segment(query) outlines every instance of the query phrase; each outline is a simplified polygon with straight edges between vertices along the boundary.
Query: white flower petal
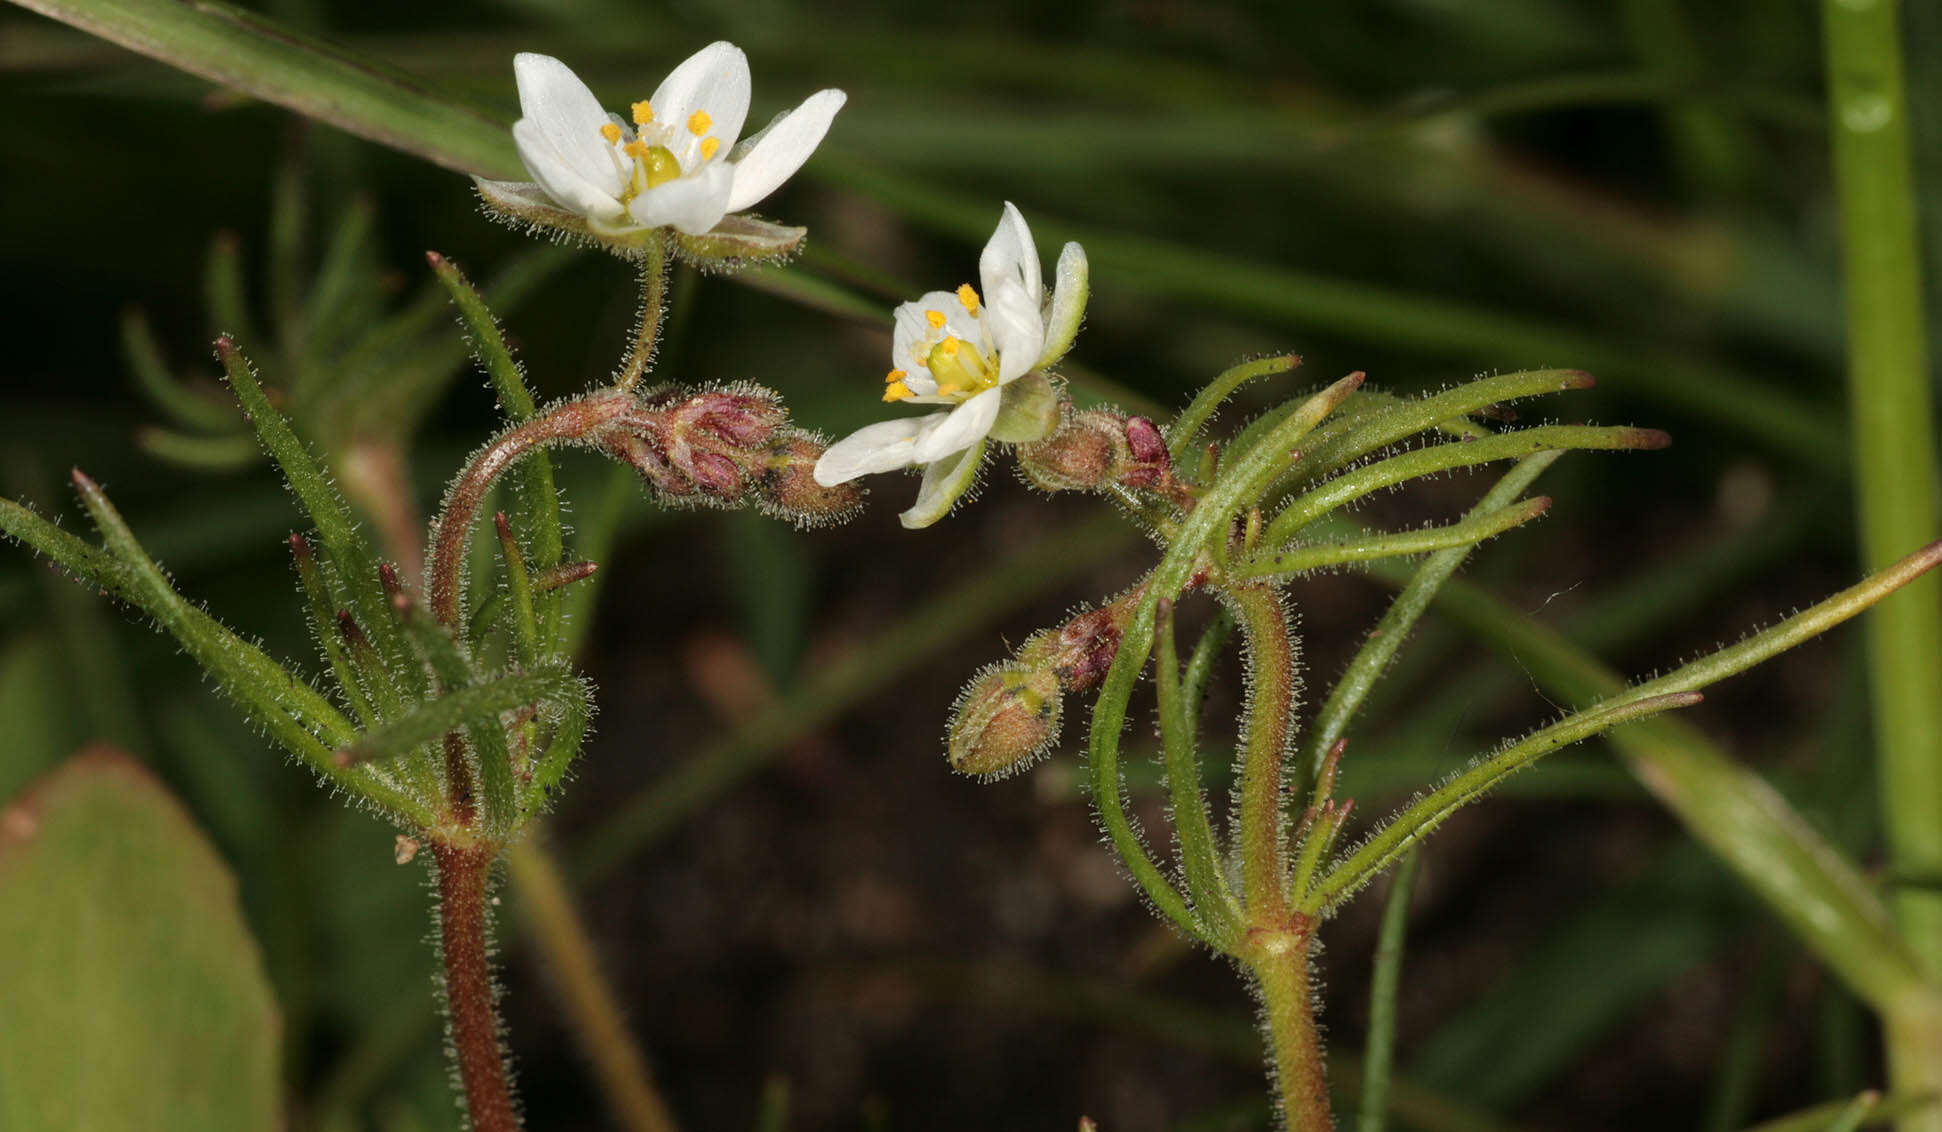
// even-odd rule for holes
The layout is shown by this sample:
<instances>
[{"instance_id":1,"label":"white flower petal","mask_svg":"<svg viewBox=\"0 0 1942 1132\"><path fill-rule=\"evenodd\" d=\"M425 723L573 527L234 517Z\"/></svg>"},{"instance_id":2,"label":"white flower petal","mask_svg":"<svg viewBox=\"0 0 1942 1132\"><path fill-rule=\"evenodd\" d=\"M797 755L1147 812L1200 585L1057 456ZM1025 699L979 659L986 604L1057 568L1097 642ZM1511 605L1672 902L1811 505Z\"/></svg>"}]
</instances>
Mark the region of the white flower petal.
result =
<instances>
[{"instance_id":1,"label":"white flower petal","mask_svg":"<svg viewBox=\"0 0 1942 1132\"><path fill-rule=\"evenodd\" d=\"M711 162L703 165L695 172L643 192L628 205L628 212L634 222L646 227L672 226L687 235L703 235L720 222L727 211L728 194L732 184L732 173L726 165Z\"/></svg>"},{"instance_id":2,"label":"white flower petal","mask_svg":"<svg viewBox=\"0 0 1942 1132\"><path fill-rule=\"evenodd\" d=\"M542 128L529 119L521 119L512 127L515 143L523 163L539 185L561 206L579 214L609 221L623 217L626 210L618 200L618 188L610 189L605 182L591 179L577 166L560 155Z\"/></svg>"},{"instance_id":3,"label":"white flower petal","mask_svg":"<svg viewBox=\"0 0 1942 1132\"><path fill-rule=\"evenodd\" d=\"M1025 297L1035 307L1042 301L1043 291L1041 268L1032 234L1022 216L1012 203L1005 202L999 223L980 256L981 281L987 294L999 291L1004 280L1015 280L1023 287Z\"/></svg>"},{"instance_id":4,"label":"white flower petal","mask_svg":"<svg viewBox=\"0 0 1942 1132\"><path fill-rule=\"evenodd\" d=\"M914 463L914 450L917 439L943 422L946 413L935 413L924 416L900 418L868 425L828 447L815 465L813 475L817 483L826 487L835 486L862 476L910 466Z\"/></svg>"},{"instance_id":5,"label":"white flower petal","mask_svg":"<svg viewBox=\"0 0 1942 1132\"><path fill-rule=\"evenodd\" d=\"M981 441L990 430L1001 404L1001 389L993 388L971 397L949 413L941 424L917 439L913 455L917 463L930 464Z\"/></svg>"},{"instance_id":6,"label":"white flower petal","mask_svg":"<svg viewBox=\"0 0 1942 1132\"><path fill-rule=\"evenodd\" d=\"M842 90L826 89L811 96L795 109L779 116L754 138L742 154L733 158L735 183L728 207L731 212L746 209L769 195L800 168L823 139L837 111L844 105L847 96Z\"/></svg>"},{"instance_id":7,"label":"white flower petal","mask_svg":"<svg viewBox=\"0 0 1942 1132\"><path fill-rule=\"evenodd\" d=\"M552 57L534 53L520 53L515 56L515 75L521 106L521 123L515 126L516 140L525 124L529 138L520 143L523 158L534 134L548 142L554 155L582 180L604 187L611 181L614 189L605 195L616 196L622 186L600 130L609 117L589 88L563 63ZM536 178L544 184L548 181L534 170Z\"/></svg>"},{"instance_id":8,"label":"white flower petal","mask_svg":"<svg viewBox=\"0 0 1942 1132\"><path fill-rule=\"evenodd\" d=\"M1076 241L1065 244L1057 265L1054 291L1048 304L1044 322L1046 339L1038 366L1054 365L1070 348L1083 320L1089 292L1089 264L1083 248Z\"/></svg>"},{"instance_id":9,"label":"white flower petal","mask_svg":"<svg viewBox=\"0 0 1942 1132\"><path fill-rule=\"evenodd\" d=\"M900 523L907 529L921 529L933 524L948 514L956 502L975 482L986 447L981 439L969 448L926 467L916 502L899 516Z\"/></svg>"},{"instance_id":10,"label":"white flower petal","mask_svg":"<svg viewBox=\"0 0 1942 1132\"><path fill-rule=\"evenodd\" d=\"M751 81L746 57L741 49L725 41L716 41L692 55L667 76L649 99L655 122L662 124L670 140L669 146L684 170L689 169L700 159L699 150L702 138L711 135L720 139L722 150L732 149L744 125L750 101ZM698 111L707 115L711 123L698 135L689 128L690 120Z\"/></svg>"},{"instance_id":11,"label":"white flower petal","mask_svg":"<svg viewBox=\"0 0 1942 1132\"><path fill-rule=\"evenodd\" d=\"M1021 285L1015 280L1006 279L986 296L985 322L995 348L999 354L999 380L1001 384L1009 382L1031 370L1037 363L1042 351L1045 332L1038 303L1027 298Z\"/></svg>"}]
</instances>

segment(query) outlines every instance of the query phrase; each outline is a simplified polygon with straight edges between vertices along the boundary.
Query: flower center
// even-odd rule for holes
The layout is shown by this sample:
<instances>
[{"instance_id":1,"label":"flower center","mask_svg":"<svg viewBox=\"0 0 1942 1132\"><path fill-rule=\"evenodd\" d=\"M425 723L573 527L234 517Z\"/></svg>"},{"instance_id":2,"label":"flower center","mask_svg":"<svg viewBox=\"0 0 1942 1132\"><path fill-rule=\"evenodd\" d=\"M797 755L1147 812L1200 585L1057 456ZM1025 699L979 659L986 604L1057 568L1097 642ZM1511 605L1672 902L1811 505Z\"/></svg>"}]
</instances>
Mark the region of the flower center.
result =
<instances>
[{"instance_id":1,"label":"flower center","mask_svg":"<svg viewBox=\"0 0 1942 1132\"><path fill-rule=\"evenodd\" d=\"M681 177L685 171L670 144L677 137L669 127L657 121L649 101L641 100L630 107L635 127L631 137L618 123L608 122L600 127L600 135L616 152L616 160L623 163L626 185L618 199L625 206L643 193ZM699 139L698 151L701 163L713 160L721 147L721 139L708 133L713 124L712 116L704 110L697 110L685 121L686 132Z\"/></svg>"},{"instance_id":2,"label":"flower center","mask_svg":"<svg viewBox=\"0 0 1942 1132\"><path fill-rule=\"evenodd\" d=\"M932 348L927 359L927 366L938 385L936 394L962 401L997 385L997 369L975 345L954 336L946 336Z\"/></svg>"}]
</instances>

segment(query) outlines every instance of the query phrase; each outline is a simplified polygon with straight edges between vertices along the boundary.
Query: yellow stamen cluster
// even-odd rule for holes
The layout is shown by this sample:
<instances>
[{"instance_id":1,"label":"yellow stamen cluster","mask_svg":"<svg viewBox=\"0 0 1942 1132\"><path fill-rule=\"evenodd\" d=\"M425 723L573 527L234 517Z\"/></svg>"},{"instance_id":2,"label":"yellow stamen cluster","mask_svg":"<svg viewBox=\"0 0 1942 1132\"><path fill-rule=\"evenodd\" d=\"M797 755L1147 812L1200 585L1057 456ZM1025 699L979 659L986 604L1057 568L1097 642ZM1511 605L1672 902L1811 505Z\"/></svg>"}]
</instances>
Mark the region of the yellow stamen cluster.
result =
<instances>
[{"instance_id":1,"label":"yellow stamen cluster","mask_svg":"<svg viewBox=\"0 0 1942 1132\"><path fill-rule=\"evenodd\" d=\"M611 145L619 144L622 134L621 128L612 122L607 122L600 127L601 136Z\"/></svg>"},{"instance_id":2,"label":"yellow stamen cluster","mask_svg":"<svg viewBox=\"0 0 1942 1132\"><path fill-rule=\"evenodd\" d=\"M632 118L637 126L643 126L649 124L653 119L653 113L649 100L641 100L633 103L631 107Z\"/></svg>"},{"instance_id":3,"label":"yellow stamen cluster","mask_svg":"<svg viewBox=\"0 0 1942 1132\"><path fill-rule=\"evenodd\" d=\"M712 124L712 117L704 110L697 110L688 119L687 128L692 135L699 137L705 135Z\"/></svg>"},{"instance_id":4,"label":"yellow stamen cluster","mask_svg":"<svg viewBox=\"0 0 1942 1132\"><path fill-rule=\"evenodd\" d=\"M957 288L956 295L968 314L976 316L980 310L981 301L977 292L968 282Z\"/></svg>"}]
</instances>

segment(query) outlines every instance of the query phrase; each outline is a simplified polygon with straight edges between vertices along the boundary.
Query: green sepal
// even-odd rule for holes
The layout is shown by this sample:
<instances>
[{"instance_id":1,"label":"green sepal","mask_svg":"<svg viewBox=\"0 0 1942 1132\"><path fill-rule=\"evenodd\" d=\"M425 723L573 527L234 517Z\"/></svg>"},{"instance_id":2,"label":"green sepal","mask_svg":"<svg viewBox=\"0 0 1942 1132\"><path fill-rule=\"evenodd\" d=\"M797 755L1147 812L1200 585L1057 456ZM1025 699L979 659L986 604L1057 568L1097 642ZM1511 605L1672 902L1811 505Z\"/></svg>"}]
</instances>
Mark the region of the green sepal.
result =
<instances>
[{"instance_id":1,"label":"green sepal","mask_svg":"<svg viewBox=\"0 0 1942 1132\"><path fill-rule=\"evenodd\" d=\"M763 263L778 263L785 260L797 250L807 233L805 228L779 225L744 214L727 215L709 232L697 237L673 232L673 245L678 257L704 271L723 272Z\"/></svg>"},{"instance_id":2,"label":"green sepal","mask_svg":"<svg viewBox=\"0 0 1942 1132\"><path fill-rule=\"evenodd\" d=\"M1058 391L1051 380L1039 372L1031 372L1003 386L999 411L988 435L990 439L1008 443L1031 443L1048 437L1058 427L1062 410Z\"/></svg>"},{"instance_id":3,"label":"green sepal","mask_svg":"<svg viewBox=\"0 0 1942 1132\"><path fill-rule=\"evenodd\" d=\"M907 529L921 529L932 525L947 515L957 501L975 482L987 444L983 438L970 447L926 466L916 502L899 516L900 523Z\"/></svg>"}]
</instances>

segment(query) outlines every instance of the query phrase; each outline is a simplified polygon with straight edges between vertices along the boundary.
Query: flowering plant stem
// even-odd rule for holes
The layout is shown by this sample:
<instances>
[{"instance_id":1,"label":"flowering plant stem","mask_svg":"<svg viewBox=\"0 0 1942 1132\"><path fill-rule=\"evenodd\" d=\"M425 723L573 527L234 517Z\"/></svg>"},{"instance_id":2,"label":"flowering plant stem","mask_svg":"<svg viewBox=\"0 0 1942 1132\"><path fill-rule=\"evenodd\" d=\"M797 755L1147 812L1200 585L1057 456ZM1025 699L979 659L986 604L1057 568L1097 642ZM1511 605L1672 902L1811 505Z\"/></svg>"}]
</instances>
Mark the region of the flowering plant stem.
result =
<instances>
[{"instance_id":1,"label":"flowering plant stem","mask_svg":"<svg viewBox=\"0 0 1942 1132\"><path fill-rule=\"evenodd\" d=\"M1834 169L1842 228L1853 445L1863 558L1870 567L1882 567L1907 546L1936 534L1935 452L1914 180L1910 155L1910 107L1904 88L1900 4L1893 0L1867 4L1829 0L1823 6ZM1931 987L1942 981L1942 897L1932 880L1942 873L1942 638L1942 582L1932 578L1910 585L1869 625L1868 658L1878 756L1879 790L1891 867L1901 882L1890 898L1897 923ZM1913 1017L1886 1018L1890 1079L1896 1090L1942 1090L1942 1039L1934 1009ZM1930 1106L1902 1117L1897 1127L1924 1132L1942 1131L1942 1107Z\"/></svg>"},{"instance_id":2,"label":"flowering plant stem","mask_svg":"<svg viewBox=\"0 0 1942 1132\"><path fill-rule=\"evenodd\" d=\"M497 986L492 972L489 921L490 870L498 848L489 844L463 845L451 841L433 844L439 894L439 935L449 1035L464 1094L471 1132L517 1132L520 1126L503 1049L497 1003Z\"/></svg>"}]
</instances>

